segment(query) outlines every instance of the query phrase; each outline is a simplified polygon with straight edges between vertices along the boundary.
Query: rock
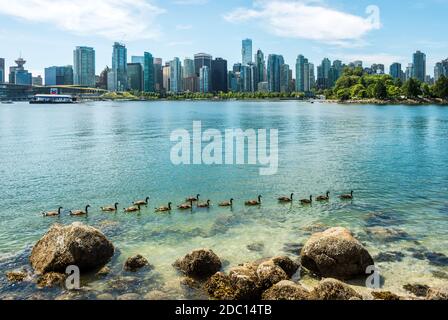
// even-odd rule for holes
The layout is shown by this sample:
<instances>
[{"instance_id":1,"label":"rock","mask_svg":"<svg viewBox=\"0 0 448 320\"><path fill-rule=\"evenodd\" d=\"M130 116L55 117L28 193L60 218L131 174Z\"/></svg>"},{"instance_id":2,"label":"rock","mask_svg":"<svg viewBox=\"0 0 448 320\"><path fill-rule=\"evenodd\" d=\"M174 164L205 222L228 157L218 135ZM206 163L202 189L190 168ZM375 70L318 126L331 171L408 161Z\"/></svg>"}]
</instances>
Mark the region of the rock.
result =
<instances>
[{"instance_id":1,"label":"rock","mask_svg":"<svg viewBox=\"0 0 448 320\"><path fill-rule=\"evenodd\" d=\"M124 266L124 270L126 271L135 272L144 267L145 267L149 266L149 262L144 257L140 255L136 255L136 256L128 258L125 262Z\"/></svg>"},{"instance_id":2,"label":"rock","mask_svg":"<svg viewBox=\"0 0 448 320\"><path fill-rule=\"evenodd\" d=\"M104 277L108 275L111 271L109 267L105 266L99 270L96 274L97 277Z\"/></svg>"},{"instance_id":3,"label":"rock","mask_svg":"<svg viewBox=\"0 0 448 320\"><path fill-rule=\"evenodd\" d=\"M126 277L120 277L112 279L107 282L107 286L109 290L120 293L124 293L128 292L139 285L142 282L137 278L124 276Z\"/></svg>"},{"instance_id":4,"label":"rock","mask_svg":"<svg viewBox=\"0 0 448 320\"><path fill-rule=\"evenodd\" d=\"M285 243L283 247L283 251L291 255L296 256L300 256L300 253L303 247L303 244L301 243Z\"/></svg>"},{"instance_id":5,"label":"rock","mask_svg":"<svg viewBox=\"0 0 448 320\"><path fill-rule=\"evenodd\" d=\"M402 287L405 289L405 290L413 294L418 297L423 297L427 296L429 288L429 286L418 284L407 284Z\"/></svg>"},{"instance_id":6,"label":"rock","mask_svg":"<svg viewBox=\"0 0 448 320\"><path fill-rule=\"evenodd\" d=\"M128 293L121 295L117 297L117 300L140 300L140 295L139 295L135 293Z\"/></svg>"},{"instance_id":7,"label":"rock","mask_svg":"<svg viewBox=\"0 0 448 320\"><path fill-rule=\"evenodd\" d=\"M441 279L448 279L448 273L441 271L435 270L431 272L434 277Z\"/></svg>"},{"instance_id":8,"label":"rock","mask_svg":"<svg viewBox=\"0 0 448 320\"><path fill-rule=\"evenodd\" d=\"M444 287L446 288L430 288L428 291L426 298L426 300L448 300L448 287Z\"/></svg>"},{"instance_id":9,"label":"rock","mask_svg":"<svg viewBox=\"0 0 448 320\"><path fill-rule=\"evenodd\" d=\"M158 290L155 290L148 292L144 297L145 300L158 300L156 301L165 300L171 300L170 296L166 293L162 291Z\"/></svg>"},{"instance_id":10,"label":"rock","mask_svg":"<svg viewBox=\"0 0 448 320\"><path fill-rule=\"evenodd\" d=\"M25 281L29 276L27 272L23 270L19 271L11 271L6 273L7 280L13 283L17 283Z\"/></svg>"},{"instance_id":11,"label":"rock","mask_svg":"<svg viewBox=\"0 0 448 320\"><path fill-rule=\"evenodd\" d=\"M230 277L222 272L217 272L205 283L204 288L210 297L221 300L232 300L236 299L235 289L231 283Z\"/></svg>"},{"instance_id":12,"label":"rock","mask_svg":"<svg viewBox=\"0 0 448 320\"><path fill-rule=\"evenodd\" d=\"M402 261L405 256L403 253L394 251L390 251L392 252L383 252L374 257L374 261L379 262L398 262Z\"/></svg>"},{"instance_id":13,"label":"rock","mask_svg":"<svg viewBox=\"0 0 448 320\"><path fill-rule=\"evenodd\" d=\"M194 279L187 277L185 277L180 280L180 284L189 288L195 289L199 289L201 287L201 283L197 281Z\"/></svg>"},{"instance_id":14,"label":"rock","mask_svg":"<svg viewBox=\"0 0 448 320\"><path fill-rule=\"evenodd\" d=\"M48 272L50 273L46 273L40 277L37 281L37 285L42 288L48 287L63 286L65 281L66 277L64 274L53 272Z\"/></svg>"},{"instance_id":15,"label":"rock","mask_svg":"<svg viewBox=\"0 0 448 320\"><path fill-rule=\"evenodd\" d=\"M428 260L431 265L443 267L446 266L448 266L448 257L445 255L441 253L433 252L426 252L425 254L425 258Z\"/></svg>"},{"instance_id":16,"label":"rock","mask_svg":"<svg viewBox=\"0 0 448 320\"><path fill-rule=\"evenodd\" d=\"M406 232L402 230L394 228L389 228L377 226L376 227L366 228L366 233L371 237L377 240L385 242L389 242L401 240L409 240L411 239L410 235Z\"/></svg>"},{"instance_id":17,"label":"rock","mask_svg":"<svg viewBox=\"0 0 448 320\"><path fill-rule=\"evenodd\" d=\"M114 296L112 294L108 293L103 293L96 296L97 301L98 300L106 300L108 301L115 300Z\"/></svg>"},{"instance_id":18,"label":"rock","mask_svg":"<svg viewBox=\"0 0 448 320\"><path fill-rule=\"evenodd\" d=\"M256 272L261 286L263 289L267 289L279 282L283 280L288 280L289 278L285 271L271 260L262 263L259 265Z\"/></svg>"},{"instance_id":19,"label":"rock","mask_svg":"<svg viewBox=\"0 0 448 320\"><path fill-rule=\"evenodd\" d=\"M284 280L277 283L262 294L262 299L265 300L309 300L309 292L300 285L288 280Z\"/></svg>"},{"instance_id":20,"label":"rock","mask_svg":"<svg viewBox=\"0 0 448 320\"><path fill-rule=\"evenodd\" d=\"M188 276L193 277L202 278L206 278L214 274L220 270L222 266L221 260L219 258L212 250L206 249L199 249L192 252L188 254L183 258L176 261L173 266L181 271Z\"/></svg>"},{"instance_id":21,"label":"rock","mask_svg":"<svg viewBox=\"0 0 448 320\"><path fill-rule=\"evenodd\" d=\"M400 297L397 295L388 291L374 291L370 293L373 295L372 296L377 300L400 300Z\"/></svg>"},{"instance_id":22,"label":"rock","mask_svg":"<svg viewBox=\"0 0 448 320\"><path fill-rule=\"evenodd\" d=\"M332 228L323 232L312 235L303 248L301 254L301 262L302 266L315 273L324 277L330 277L344 280L353 278L358 276L365 275L367 267L374 265L373 259L360 242L353 237L349 230L342 228Z\"/></svg>"},{"instance_id":23,"label":"rock","mask_svg":"<svg viewBox=\"0 0 448 320\"><path fill-rule=\"evenodd\" d=\"M335 279L328 278L321 281L311 292L310 297L314 300L349 300L353 298L362 299L362 296L356 292L356 291L346 284L340 281Z\"/></svg>"},{"instance_id":24,"label":"rock","mask_svg":"<svg viewBox=\"0 0 448 320\"><path fill-rule=\"evenodd\" d=\"M296 272L297 272L300 267L300 264L294 261L288 257L286 256L278 256L280 257L275 257L270 260L276 265L283 269L290 279Z\"/></svg>"},{"instance_id":25,"label":"rock","mask_svg":"<svg viewBox=\"0 0 448 320\"><path fill-rule=\"evenodd\" d=\"M31 264L38 274L43 274L49 272L65 272L66 268L71 265L76 265L83 272L104 266L114 254L114 247L110 241L98 230L78 222L76 222L68 226L64 226L57 224L53 225L50 229L34 246L30 257Z\"/></svg>"},{"instance_id":26,"label":"rock","mask_svg":"<svg viewBox=\"0 0 448 320\"><path fill-rule=\"evenodd\" d=\"M247 249L250 251L258 252L262 252L264 249L264 244L262 243L255 243L247 245Z\"/></svg>"}]
</instances>

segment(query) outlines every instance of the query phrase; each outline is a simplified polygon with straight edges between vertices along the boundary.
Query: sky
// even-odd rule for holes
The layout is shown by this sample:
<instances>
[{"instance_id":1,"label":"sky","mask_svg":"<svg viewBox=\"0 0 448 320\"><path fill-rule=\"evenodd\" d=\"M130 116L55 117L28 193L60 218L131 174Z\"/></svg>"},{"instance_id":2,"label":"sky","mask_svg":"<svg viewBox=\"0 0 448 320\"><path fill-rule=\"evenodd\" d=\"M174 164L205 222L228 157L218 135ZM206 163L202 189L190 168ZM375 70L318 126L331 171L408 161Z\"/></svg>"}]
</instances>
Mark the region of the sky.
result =
<instances>
[{"instance_id":1,"label":"sky","mask_svg":"<svg viewBox=\"0 0 448 320\"><path fill-rule=\"evenodd\" d=\"M267 55L273 53L282 54L289 65L294 69L297 54L302 54L317 66L324 57L341 60L346 63L361 59L368 67L373 63L384 63L387 71L392 62L401 62L404 69L412 60L412 53L419 49L427 54L427 73L433 75L434 64L448 57L448 21L445 16L448 11L448 0L267 0L52 0L0 0L0 57L5 58L8 68L20 54L28 63L24 66L35 75L43 75L45 67L73 64L73 49L77 46L93 46L96 51L96 74L111 64L112 45L116 41L122 42L128 47L128 61L132 55L142 55L145 50L167 62L178 56L181 60L203 51L228 60L229 66L241 61L241 40L247 38L253 39L253 51L260 49Z\"/></svg>"}]
</instances>

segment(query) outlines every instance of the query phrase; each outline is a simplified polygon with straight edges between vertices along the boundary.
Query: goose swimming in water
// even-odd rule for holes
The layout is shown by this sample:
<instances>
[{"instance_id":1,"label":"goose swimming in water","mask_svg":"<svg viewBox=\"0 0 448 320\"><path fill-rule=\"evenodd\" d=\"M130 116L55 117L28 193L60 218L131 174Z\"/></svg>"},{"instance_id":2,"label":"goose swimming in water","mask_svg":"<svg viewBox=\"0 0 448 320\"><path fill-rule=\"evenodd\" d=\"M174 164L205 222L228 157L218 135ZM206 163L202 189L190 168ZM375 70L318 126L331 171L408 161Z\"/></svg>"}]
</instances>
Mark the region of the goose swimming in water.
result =
<instances>
[{"instance_id":1,"label":"goose swimming in water","mask_svg":"<svg viewBox=\"0 0 448 320\"><path fill-rule=\"evenodd\" d=\"M278 200L280 202L288 203L293 201L293 199L294 193L291 193L290 197L282 196L284 197L279 197Z\"/></svg>"},{"instance_id":2,"label":"goose swimming in water","mask_svg":"<svg viewBox=\"0 0 448 320\"><path fill-rule=\"evenodd\" d=\"M308 205L312 204L313 198L312 194L309 199L304 199L300 200L301 204L304 205Z\"/></svg>"},{"instance_id":3,"label":"goose swimming in water","mask_svg":"<svg viewBox=\"0 0 448 320\"><path fill-rule=\"evenodd\" d=\"M101 210L104 212L117 212L118 210L118 204L120 203L115 203L114 206L111 206L101 207Z\"/></svg>"},{"instance_id":4,"label":"goose swimming in water","mask_svg":"<svg viewBox=\"0 0 448 320\"><path fill-rule=\"evenodd\" d=\"M200 194L197 194L196 197L193 196L186 198L186 202L190 202L191 201L195 202L199 201Z\"/></svg>"},{"instance_id":5,"label":"goose swimming in water","mask_svg":"<svg viewBox=\"0 0 448 320\"><path fill-rule=\"evenodd\" d=\"M141 206L139 205L135 206L133 206L126 208L122 209L124 210L124 212L128 213L140 211L141 210Z\"/></svg>"},{"instance_id":6,"label":"goose swimming in water","mask_svg":"<svg viewBox=\"0 0 448 320\"><path fill-rule=\"evenodd\" d=\"M60 216L61 212L61 211L63 208L64 207L59 207L58 210L52 211L41 212L43 213L41 214L45 217L49 217Z\"/></svg>"},{"instance_id":7,"label":"goose swimming in water","mask_svg":"<svg viewBox=\"0 0 448 320\"><path fill-rule=\"evenodd\" d=\"M84 211L82 210L71 210L70 213L71 216L79 216L88 215L88 209L92 206L88 205L86 206Z\"/></svg>"},{"instance_id":8,"label":"goose swimming in water","mask_svg":"<svg viewBox=\"0 0 448 320\"><path fill-rule=\"evenodd\" d=\"M170 202L167 207L163 206L158 208L155 208L155 211L158 212L164 212L171 211L172 209L171 207L172 203Z\"/></svg>"},{"instance_id":9,"label":"goose swimming in water","mask_svg":"<svg viewBox=\"0 0 448 320\"><path fill-rule=\"evenodd\" d=\"M340 199L345 200L352 200L353 198L354 191L350 191L352 192L349 194L344 194L340 196Z\"/></svg>"},{"instance_id":10,"label":"goose swimming in water","mask_svg":"<svg viewBox=\"0 0 448 320\"><path fill-rule=\"evenodd\" d=\"M210 202L212 201L208 200L204 203L198 203L197 206L199 208L209 208L210 206Z\"/></svg>"},{"instance_id":11,"label":"goose swimming in water","mask_svg":"<svg viewBox=\"0 0 448 320\"><path fill-rule=\"evenodd\" d=\"M133 205L146 205L144 206L148 205L150 197L146 197L146 199L144 200L138 200L133 202Z\"/></svg>"},{"instance_id":12,"label":"goose swimming in water","mask_svg":"<svg viewBox=\"0 0 448 320\"><path fill-rule=\"evenodd\" d=\"M321 195L316 198L316 201L327 201L329 200L329 196L330 192L328 190L326 194L327 195Z\"/></svg>"},{"instance_id":13,"label":"goose swimming in water","mask_svg":"<svg viewBox=\"0 0 448 320\"><path fill-rule=\"evenodd\" d=\"M180 210L189 210L193 208L193 200L189 200L191 201L189 203L185 203L178 206L177 208Z\"/></svg>"},{"instance_id":14,"label":"goose swimming in water","mask_svg":"<svg viewBox=\"0 0 448 320\"><path fill-rule=\"evenodd\" d=\"M250 200L245 202L245 205L248 206L256 206L261 205L261 200L262 196L260 194L258 197L258 200Z\"/></svg>"},{"instance_id":15,"label":"goose swimming in water","mask_svg":"<svg viewBox=\"0 0 448 320\"><path fill-rule=\"evenodd\" d=\"M226 201L219 203L219 206L222 207L232 207L233 205L233 203L234 199L232 199L234 198L230 199L230 201Z\"/></svg>"}]
</instances>

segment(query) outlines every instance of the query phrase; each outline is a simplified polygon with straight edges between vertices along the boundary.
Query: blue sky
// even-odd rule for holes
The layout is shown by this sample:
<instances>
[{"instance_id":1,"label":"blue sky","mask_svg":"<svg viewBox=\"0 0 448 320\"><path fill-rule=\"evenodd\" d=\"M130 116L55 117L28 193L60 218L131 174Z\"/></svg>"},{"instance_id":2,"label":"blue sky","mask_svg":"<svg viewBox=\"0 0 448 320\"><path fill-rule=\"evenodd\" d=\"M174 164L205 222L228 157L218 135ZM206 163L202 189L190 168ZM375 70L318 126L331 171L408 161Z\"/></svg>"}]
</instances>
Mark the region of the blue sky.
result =
<instances>
[{"instance_id":1,"label":"blue sky","mask_svg":"<svg viewBox=\"0 0 448 320\"><path fill-rule=\"evenodd\" d=\"M128 56L140 55L145 51L151 52L154 56L169 60L176 56L181 58L192 57L194 53L204 52L229 60L229 69L232 64L241 60L241 39L253 38L254 50L261 48L265 54L274 53L283 54L287 63L293 67L298 54L303 54L317 65L325 57L342 60L348 62L359 59L368 64L375 62L388 65L395 61L401 62L404 68L411 60L413 51L421 50L427 54L428 73L433 74L434 63L448 57L448 23L446 16L448 9L448 0L360 0L354 1L340 0L140 0L0 0L0 57L4 57L8 66L21 54L28 61L26 67L35 74L42 74L46 66L72 64L72 51L75 46L84 45L96 48L97 74L110 62L113 41L124 42L128 48Z\"/></svg>"}]
</instances>

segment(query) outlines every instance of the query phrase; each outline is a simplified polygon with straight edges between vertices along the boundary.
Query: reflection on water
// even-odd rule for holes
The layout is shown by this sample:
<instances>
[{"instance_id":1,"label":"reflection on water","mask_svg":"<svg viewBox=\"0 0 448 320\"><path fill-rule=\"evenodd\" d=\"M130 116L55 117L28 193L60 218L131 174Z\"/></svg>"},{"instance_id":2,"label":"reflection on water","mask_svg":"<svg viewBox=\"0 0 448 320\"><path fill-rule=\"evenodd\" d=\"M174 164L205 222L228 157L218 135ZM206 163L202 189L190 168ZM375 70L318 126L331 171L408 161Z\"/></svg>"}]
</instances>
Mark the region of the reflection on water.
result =
<instances>
[{"instance_id":1,"label":"reflection on water","mask_svg":"<svg viewBox=\"0 0 448 320\"><path fill-rule=\"evenodd\" d=\"M250 260L281 254L296 256L309 235L328 226L345 226L352 230L376 258L385 278L385 286L394 289L409 281L431 284L446 283L448 245L448 109L442 107L370 106L346 106L289 102L173 102L103 103L57 106L19 104L0 106L0 272L27 264L29 249L53 223L84 222L102 229L119 250L111 265L112 273L104 279L88 278L88 286L96 293L86 292L83 297L100 294L121 294L127 285L129 292L156 297L167 295L172 298L197 297L181 285L179 276L170 265L193 248L210 247L230 266ZM262 128L279 130L279 172L273 176L259 176L255 166L173 166L170 161L170 133L179 127L191 131L194 120L201 120L203 129ZM155 214L153 208L172 202L179 205L186 197L197 193L212 201L212 209ZM156 267L153 271L136 275L121 274L121 265L128 255L143 254ZM297 199L325 193L331 191L329 203L316 203L308 207L277 204L276 197L294 192ZM138 214L102 214L98 207L119 202L121 209L148 195L152 202ZM0 281L0 293L29 297L37 294L32 288L9 285L3 277ZM90 203L94 209L88 217L68 217L69 209L83 208ZM59 207L64 206L64 214L58 218L42 218L38 212ZM242 203L263 194L262 207L245 208ZM337 200L337 195L355 189L355 200L347 202ZM235 198L234 210L217 207L218 202ZM38 293L53 298L61 292L45 292ZM393 234L384 235L384 227L393 228Z\"/></svg>"}]
</instances>

